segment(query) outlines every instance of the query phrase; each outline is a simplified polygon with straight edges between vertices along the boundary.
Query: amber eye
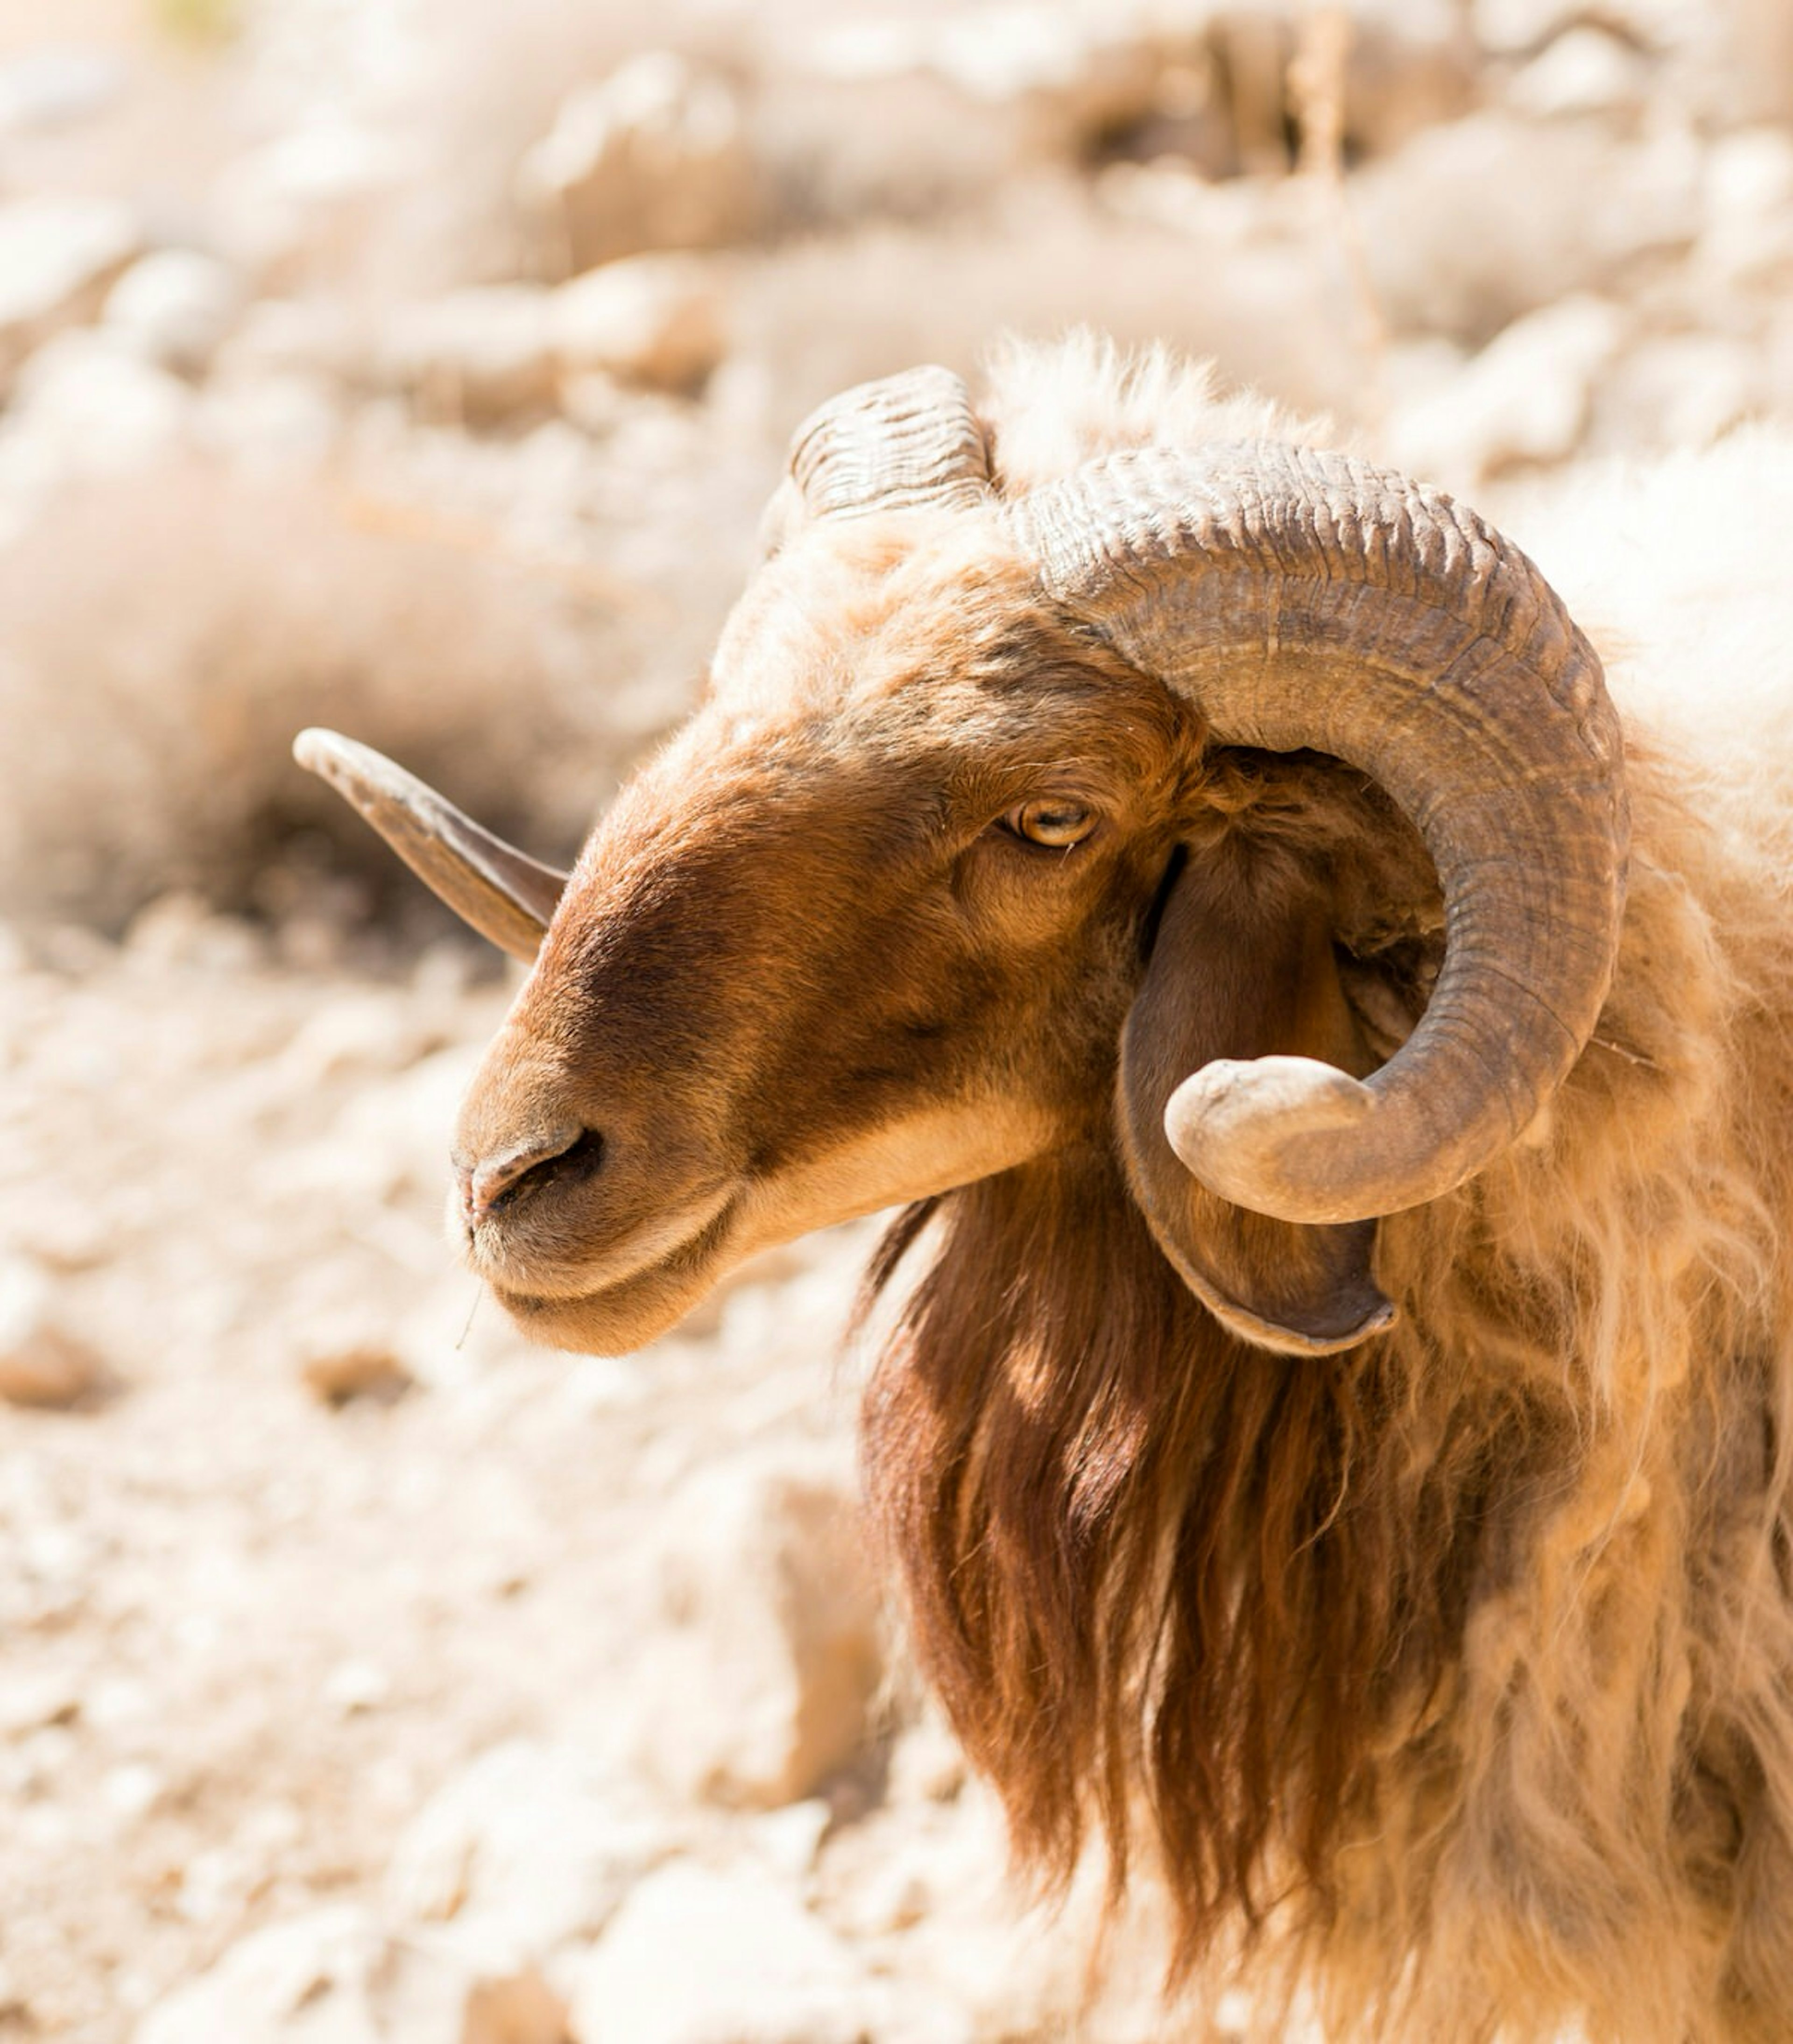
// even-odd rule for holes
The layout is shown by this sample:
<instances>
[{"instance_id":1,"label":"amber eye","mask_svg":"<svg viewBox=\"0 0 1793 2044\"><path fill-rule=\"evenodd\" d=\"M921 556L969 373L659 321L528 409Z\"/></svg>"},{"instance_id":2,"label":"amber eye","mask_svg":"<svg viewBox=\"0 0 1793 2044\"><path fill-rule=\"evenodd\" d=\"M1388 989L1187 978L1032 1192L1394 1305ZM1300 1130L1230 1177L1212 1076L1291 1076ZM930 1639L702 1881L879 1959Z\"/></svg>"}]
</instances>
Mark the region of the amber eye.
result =
<instances>
[{"instance_id":1,"label":"amber eye","mask_svg":"<svg viewBox=\"0 0 1793 2044\"><path fill-rule=\"evenodd\" d=\"M1077 844L1090 834L1097 820L1095 811L1087 805L1068 797L1042 797L1022 804L1008 813L1003 820L1007 829L1033 843L1064 850Z\"/></svg>"}]
</instances>

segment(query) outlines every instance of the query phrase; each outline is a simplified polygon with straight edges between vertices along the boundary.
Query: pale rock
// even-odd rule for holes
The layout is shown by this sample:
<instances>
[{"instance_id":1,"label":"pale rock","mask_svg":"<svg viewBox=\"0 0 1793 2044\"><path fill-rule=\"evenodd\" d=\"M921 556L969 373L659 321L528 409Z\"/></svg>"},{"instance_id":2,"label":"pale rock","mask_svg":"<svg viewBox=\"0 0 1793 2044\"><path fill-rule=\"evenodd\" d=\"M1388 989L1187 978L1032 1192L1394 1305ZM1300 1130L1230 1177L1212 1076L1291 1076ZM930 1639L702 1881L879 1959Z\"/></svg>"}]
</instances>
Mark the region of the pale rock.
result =
<instances>
[{"instance_id":1,"label":"pale rock","mask_svg":"<svg viewBox=\"0 0 1793 2044\"><path fill-rule=\"evenodd\" d=\"M202 395L193 429L198 444L225 455L240 467L257 472L315 474L325 468L341 441L344 418L335 386L321 377L296 372L212 381Z\"/></svg>"},{"instance_id":2,"label":"pale rock","mask_svg":"<svg viewBox=\"0 0 1793 2044\"><path fill-rule=\"evenodd\" d=\"M762 213L760 181L738 96L726 78L668 52L648 52L631 60L601 82L579 89L564 102L549 133L525 156L517 171L516 194L564 267L576 273L620 256L650 251L718 247L738 241L752 231Z\"/></svg>"},{"instance_id":3,"label":"pale rock","mask_svg":"<svg viewBox=\"0 0 1793 2044\"><path fill-rule=\"evenodd\" d=\"M0 204L0 380L10 377L29 354L57 329L92 317L114 280L142 248L144 232L133 209L118 202L87 197L39 195Z\"/></svg>"},{"instance_id":4,"label":"pale rock","mask_svg":"<svg viewBox=\"0 0 1793 2044\"><path fill-rule=\"evenodd\" d=\"M741 1807L768 1808L801 1799L867 1753L875 1735L875 1709L883 1673L879 1593L866 1555L853 1489L832 1450L776 1444L701 1471L685 1485L666 1515L673 1531L661 1554L661 1587L668 1623L645 1642L637 1671L644 1757L654 1774L678 1792Z\"/></svg>"},{"instance_id":5,"label":"pale rock","mask_svg":"<svg viewBox=\"0 0 1793 2044\"><path fill-rule=\"evenodd\" d=\"M1465 25L1460 0L1354 0L1349 10L1352 29L1345 56L1344 135L1349 148L1359 158L1380 156L1397 150L1422 130L1453 121L1473 106L1477 87L1477 52ZM1318 10L1299 4L1291 10L1295 49L1299 51Z\"/></svg>"},{"instance_id":6,"label":"pale rock","mask_svg":"<svg viewBox=\"0 0 1793 2044\"><path fill-rule=\"evenodd\" d=\"M241 281L229 265L196 250L171 248L155 252L136 261L115 282L103 304L103 325L144 359L179 375L197 376L206 371L243 305Z\"/></svg>"},{"instance_id":7,"label":"pale rock","mask_svg":"<svg viewBox=\"0 0 1793 2044\"><path fill-rule=\"evenodd\" d=\"M204 897L191 889L175 889L155 897L134 916L125 935L125 951L132 961L217 973L235 974L252 971L265 960L265 947L256 931L242 919L218 913Z\"/></svg>"},{"instance_id":8,"label":"pale rock","mask_svg":"<svg viewBox=\"0 0 1793 2044\"><path fill-rule=\"evenodd\" d=\"M528 285L473 287L402 309L391 320L380 350L383 379L406 392L429 418L474 425L494 425L548 408L555 398L555 366L546 291Z\"/></svg>"},{"instance_id":9,"label":"pale rock","mask_svg":"<svg viewBox=\"0 0 1793 2044\"><path fill-rule=\"evenodd\" d=\"M902 1802L950 1802L960 1796L969 1778L965 1757L942 1711L933 1702L926 1702L892 1747L888 1773L888 1791L892 1800Z\"/></svg>"},{"instance_id":10,"label":"pale rock","mask_svg":"<svg viewBox=\"0 0 1793 2044\"><path fill-rule=\"evenodd\" d=\"M832 1921L849 1938L874 1939L904 1932L922 1923L989 1925L1008 1937L1025 1915L1025 1898L1011 1879L1011 1865L1005 1827L993 1797L981 1791L952 1804L914 1809L890 1800L873 1821L842 1837L825 1873L821 1902Z\"/></svg>"},{"instance_id":11,"label":"pale rock","mask_svg":"<svg viewBox=\"0 0 1793 2044\"><path fill-rule=\"evenodd\" d=\"M381 1707L391 1697L392 1680L384 1669L365 1661L351 1660L339 1663L325 1678L321 1691L323 1700L344 1717L363 1716Z\"/></svg>"},{"instance_id":12,"label":"pale rock","mask_svg":"<svg viewBox=\"0 0 1793 2044\"><path fill-rule=\"evenodd\" d=\"M38 47L0 67L0 136L41 132L75 125L110 109L122 94L128 79L125 67L109 51L75 44L50 44Z\"/></svg>"},{"instance_id":13,"label":"pale rock","mask_svg":"<svg viewBox=\"0 0 1793 2044\"><path fill-rule=\"evenodd\" d=\"M1647 61L1629 44L1600 28L1583 24L1560 36L1513 77L1507 89L1510 102L1523 113L1541 119L1637 112L1647 96L1650 79Z\"/></svg>"},{"instance_id":14,"label":"pale rock","mask_svg":"<svg viewBox=\"0 0 1793 2044\"><path fill-rule=\"evenodd\" d=\"M1125 136L1142 154L1192 159L1210 176L1242 171L1281 174L1289 167L1289 76L1311 13L1297 0L1201 0L1195 6L1081 7L991 0L924 17L845 17L810 37L796 61L826 81L869 86L929 73L985 110L983 125L1005 115L1033 152L1087 160ZM1451 0L1356 0L1342 78L1344 129L1354 150L1379 154L1429 123L1458 114L1472 98L1473 45Z\"/></svg>"},{"instance_id":15,"label":"pale rock","mask_svg":"<svg viewBox=\"0 0 1793 2044\"><path fill-rule=\"evenodd\" d=\"M571 1423L583 1425L600 1416L627 1411L649 1402L656 1394L656 1380L633 1358L589 1356L574 1359L559 1385L557 1394Z\"/></svg>"},{"instance_id":16,"label":"pale rock","mask_svg":"<svg viewBox=\"0 0 1793 2044\"><path fill-rule=\"evenodd\" d=\"M409 1070L438 1047L428 1028L383 993L368 990L330 1001L303 1018L278 1055L281 1081L302 1096L347 1079L360 1080Z\"/></svg>"},{"instance_id":17,"label":"pale rock","mask_svg":"<svg viewBox=\"0 0 1793 2044\"><path fill-rule=\"evenodd\" d=\"M60 1670L33 1675L16 1673L0 1678L0 1739L21 1739L48 1728L72 1726L83 1715L80 1686L69 1673ZM0 1266L0 1297L3 1297L5 1268Z\"/></svg>"},{"instance_id":18,"label":"pale rock","mask_svg":"<svg viewBox=\"0 0 1793 2044\"><path fill-rule=\"evenodd\" d=\"M264 143L225 167L212 183L215 238L227 258L267 284L286 285L309 271L323 272L359 252L374 208L387 193L428 168L399 135L329 113Z\"/></svg>"},{"instance_id":19,"label":"pale rock","mask_svg":"<svg viewBox=\"0 0 1793 2044\"><path fill-rule=\"evenodd\" d=\"M1739 119L1784 122L1793 119L1793 10L1784 0L1726 0L1726 4L1696 10L1708 40L1708 110L1725 122Z\"/></svg>"},{"instance_id":20,"label":"pale rock","mask_svg":"<svg viewBox=\"0 0 1793 2044\"><path fill-rule=\"evenodd\" d=\"M1045 90L1071 91L1102 68L1104 53L1118 46L1137 50L1137 37L1124 13L1108 23L1067 10L996 0L995 4L965 7L924 26L927 60L970 97L998 102Z\"/></svg>"},{"instance_id":21,"label":"pale rock","mask_svg":"<svg viewBox=\"0 0 1793 2044\"><path fill-rule=\"evenodd\" d=\"M173 1899L175 1908L184 1922L199 1926L221 1923L228 1913L241 1908L253 1890L255 1876L240 1854L225 1846L204 1847L183 1861Z\"/></svg>"},{"instance_id":22,"label":"pale rock","mask_svg":"<svg viewBox=\"0 0 1793 2044\"><path fill-rule=\"evenodd\" d=\"M1102 137L1138 125L1158 110L1166 53L1158 38L1126 17L997 0L996 3L945 13L925 28L926 60L933 68L969 98L989 103L1023 103L1036 144L1077 156L1098 144Z\"/></svg>"},{"instance_id":23,"label":"pale rock","mask_svg":"<svg viewBox=\"0 0 1793 2044\"><path fill-rule=\"evenodd\" d=\"M804 1881L814 1873L824 1842L833 1823L833 1806L820 1796L733 1819L733 1835L744 1845L749 1855L778 1876L795 1884Z\"/></svg>"},{"instance_id":24,"label":"pale rock","mask_svg":"<svg viewBox=\"0 0 1793 2044\"><path fill-rule=\"evenodd\" d=\"M167 1785L162 1772L147 1762L132 1762L110 1769L99 1781L101 1799L121 1824L129 1824L146 1815L162 1798Z\"/></svg>"},{"instance_id":25,"label":"pale rock","mask_svg":"<svg viewBox=\"0 0 1793 2044\"><path fill-rule=\"evenodd\" d=\"M132 2044L567 2044L566 2009L533 1969L491 1961L467 1942L442 1934L395 1937L367 1911L339 1904L255 1934L237 1944L203 1977L164 2000L143 2017L132 2033Z\"/></svg>"},{"instance_id":26,"label":"pale rock","mask_svg":"<svg viewBox=\"0 0 1793 2044\"><path fill-rule=\"evenodd\" d=\"M1570 294L1627 288L1641 265L1687 248L1699 226L1699 148L1686 134L1664 133L1620 141L1595 123L1528 121L1511 111L1491 110L1426 131L1394 156L1367 167L1352 179L1352 195L1372 284L1391 332L1436 331L1472 342L1484 341L1523 314Z\"/></svg>"},{"instance_id":27,"label":"pale rock","mask_svg":"<svg viewBox=\"0 0 1793 2044\"><path fill-rule=\"evenodd\" d=\"M394 1403L413 1388L416 1379L404 1362L386 1345L376 1342L325 1347L305 1357L299 1365L299 1374L307 1389L323 1404L337 1408L358 1400L381 1405Z\"/></svg>"},{"instance_id":28,"label":"pale rock","mask_svg":"<svg viewBox=\"0 0 1793 2044\"><path fill-rule=\"evenodd\" d=\"M596 371L630 382L679 394L699 390L725 353L726 341L722 302L714 272L702 258L658 253L620 259L571 280L553 293L549 311L550 331L556 367L563 380Z\"/></svg>"},{"instance_id":29,"label":"pale rock","mask_svg":"<svg viewBox=\"0 0 1793 2044\"><path fill-rule=\"evenodd\" d=\"M1602 450L1628 455L1641 448L1678 448L1705 447L1752 415L1761 402L1754 351L1747 344L1718 334L1688 332L1650 336L1628 352L1610 375L1601 378L1591 444Z\"/></svg>"},{"instance_id":30,"label":"pale rock","mask_svg":"<svg viewBox=\"0 0 1793 2044\"><path fill-rule=\"evenodd\" d=\"M0 1399L16 1405L51 1408L70 1408L102 1388L108 1375L98 1354L90 1345L62 1326L55 1316L49 1278L32 1261L10 1256L0 1262Z\"/></svg>"},{"instance_id":31,"label":"pale rock","mask_svg":"<svg viewBox=\"0 0 1793 2044\"><path fill-rule=\"evenodd\" d=\"M188 441L194 415L194 393L183 380L137 357L103 332L67 332L42 346L18 371L0 441L0 455L10 478L43 489L72 479L126 474L178 452Z\"/></svg>"},{"instance_id":32,"label":"pale rock","mask_svg":"<svg viewBox=\"0 0 1793 2044\"><path fill-rule=\"evenodd\" d=\"M1793 268L1793 136L1780 128L1762 125L1715 137L1706 150L1703 167L1703 222L1699 252L1703 267L1725 286L1768 283Z\"/></svg>"},{"instance_id":33,"label":"pale rock","mask_svg":"<svg viewBox=\"0 0 1793 2044\"><path fill-rule=\"evenodd\" d=\"M866 1973L847 1946L789 1894L756 1872L721 1873L681 1861L648 1877L630 1894L593 1953L575 1971L569 1997L578 2044L859 2044L888 2036L889 1988Z\"/></svg>"},{"instance_id":34,"label":"pale rock","mask_svg":"<svg viewBox=\"0 0 1793 2044\"><path fill-rule=\"evenodd\" d=\"M82 1716L90 1727L111 1736L128 1726L141 1725L156 1716L157 1708L156 1692L148 1683L130 1676L117 1675L98 1678L91 1685Z\"/></svg>"},{"instance_id":35,"label":"pale rock","mask_svg":"<svg viewBox=\"0 0 1793 2044\"><path fill-rule=\"evenodd\" d=\"M1571 297L1514 322L1448 382L1391 418L1387 432L1390 456L1398 467L1452 484L1478 481L1513 466L1559 462L1575 451L1586 428L1595 384L1610 369L1625 338L1625 316L1610 302L1591 297Z\"/></svg>"},{"instance_id":36,"label":"pale rock","mask_svg":"<svg viewBox=\"0 0 1793 2044\"><path fill-rule=\"evenodd\" d=\"M341 304L318 297L275 297L259 299L247 306L214 359L214 374L221 378L248 381L265 377L291 375L339 383L351 382L367 375L372 344L367 325Z\"/></svg>"},{"instance_id":37,"label":"pale rock","mask_svg":"<svg viewBox=\"0 0 1793 2044\"><path fill-rule=\"evenodd\" d=\"M1476 38L1483 48L1496 54L1514 56L1533 55L1567 29L1585 11L1579 0L1471 0L1470 13Z\"/></svg>"},{"instance_id":38,"label":"pale rock","mask_svg":"<svg viewBox=\"0 0 1793 2044\"><path fill-rule=\"evenodd\" d=\"M384 1893L394 1919L405 1922L452 1921L486 1950L537 1957L602 1931L633 1884L677 1850L685 1838L683 1827L628 1785L608 1776L579 1747L518 1739L488 1750L436 1792L407 1827L389 1866Z\"/></svg>"}]
</instances>

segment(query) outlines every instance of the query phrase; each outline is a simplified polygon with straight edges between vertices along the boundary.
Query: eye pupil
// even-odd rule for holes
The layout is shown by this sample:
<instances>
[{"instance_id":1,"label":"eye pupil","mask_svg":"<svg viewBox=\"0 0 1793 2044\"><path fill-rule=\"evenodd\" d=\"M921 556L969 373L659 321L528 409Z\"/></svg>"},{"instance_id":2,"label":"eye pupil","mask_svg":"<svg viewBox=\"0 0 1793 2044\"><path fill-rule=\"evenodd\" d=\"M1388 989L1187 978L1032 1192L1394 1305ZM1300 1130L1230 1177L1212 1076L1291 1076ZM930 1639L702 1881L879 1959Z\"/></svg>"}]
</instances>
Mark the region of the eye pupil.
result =
<instances>
[{"instance_id":1,"label":"eye pupil","mask_svg":"<svg viewBox=\"0 0 1793 2044\"><path fill-rule=\"evenodd\" d=\"M1094 813L1087 805L1065 798L1040 798L1020 805L1006 820L1014 832L1034 843L1064 849L1075 845L1087 836L1095 821Z\"/></svg>"}]
</instances>

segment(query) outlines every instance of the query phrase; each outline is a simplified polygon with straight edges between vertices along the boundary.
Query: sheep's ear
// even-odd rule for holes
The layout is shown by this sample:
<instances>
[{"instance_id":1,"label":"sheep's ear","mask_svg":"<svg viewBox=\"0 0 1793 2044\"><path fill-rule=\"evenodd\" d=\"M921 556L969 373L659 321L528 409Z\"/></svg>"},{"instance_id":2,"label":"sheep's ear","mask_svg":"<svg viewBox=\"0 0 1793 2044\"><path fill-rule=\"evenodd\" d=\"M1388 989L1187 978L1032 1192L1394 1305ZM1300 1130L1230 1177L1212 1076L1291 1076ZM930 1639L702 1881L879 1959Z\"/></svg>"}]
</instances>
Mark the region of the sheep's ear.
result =
<instances>
[{"instance_id":1,"label":"sheep's ear","mask_svg":"<svg viewBox=\"0 0 1793 2044\"><path fill-rule=\"evenodd\" d=\"M1339 986L1322 900L1248 870L1238 855L1191 855L1167 892L1145 978L1122 1034L1118 1107L1122 1143L1133 1192L1163 1251L1194 1293L1225 1326L1249 1342L1287 1354L1320 1354L1349 1347L1391 1324L1395 1311L1370 1276L1376 1223L1311 1225L1286 1222L1235 1206L1202 1185L1174 1154L1164 1129L1164 1106L1178 1085L1210 1059L1291 1053L1322 1059L1361 1077L1374 1066Z\"/></svg>"}]
</instances>

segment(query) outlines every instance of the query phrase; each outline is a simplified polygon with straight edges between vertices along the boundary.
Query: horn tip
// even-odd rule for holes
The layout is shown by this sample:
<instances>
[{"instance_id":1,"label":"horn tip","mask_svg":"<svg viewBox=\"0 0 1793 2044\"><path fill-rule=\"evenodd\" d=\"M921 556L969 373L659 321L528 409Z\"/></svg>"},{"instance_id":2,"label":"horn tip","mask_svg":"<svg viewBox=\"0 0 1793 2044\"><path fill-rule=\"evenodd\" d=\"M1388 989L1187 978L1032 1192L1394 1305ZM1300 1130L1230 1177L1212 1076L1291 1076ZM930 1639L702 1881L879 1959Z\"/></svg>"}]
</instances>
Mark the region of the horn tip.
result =
<instances>
[{"instance_id":1,"label":"horn tip","mask_svg":"<svg viewBox=\"0 0 1793 2044\"><path fill-rule=\"evenodd\" d=\"M293 757L299 766L316 774L325 774L331 763L340 759L347 742L338 733L322 727L308 727L296 735L292 745Z\"/></svg>"},{"instance_id":2,"label":"horn tip","mask_svg":"<svg viewBox=\"0 0 1793 2044\"><path fill-rule=\"evenodd\" d=\"M1164 1131L1174 1151L1199 1181L1233 1203L1291 1220L1337 1221L1360 1218L1347 1199L1339 1203L1291 1177L1289 1151L1322 1136L1356 1129L1376 1108L1373 1089L1333 1066L1301 1056L1272 1055L1250 1060L1212 1060L1177 1088L1164 1108Z\"/></svg>"}]
</instances>

